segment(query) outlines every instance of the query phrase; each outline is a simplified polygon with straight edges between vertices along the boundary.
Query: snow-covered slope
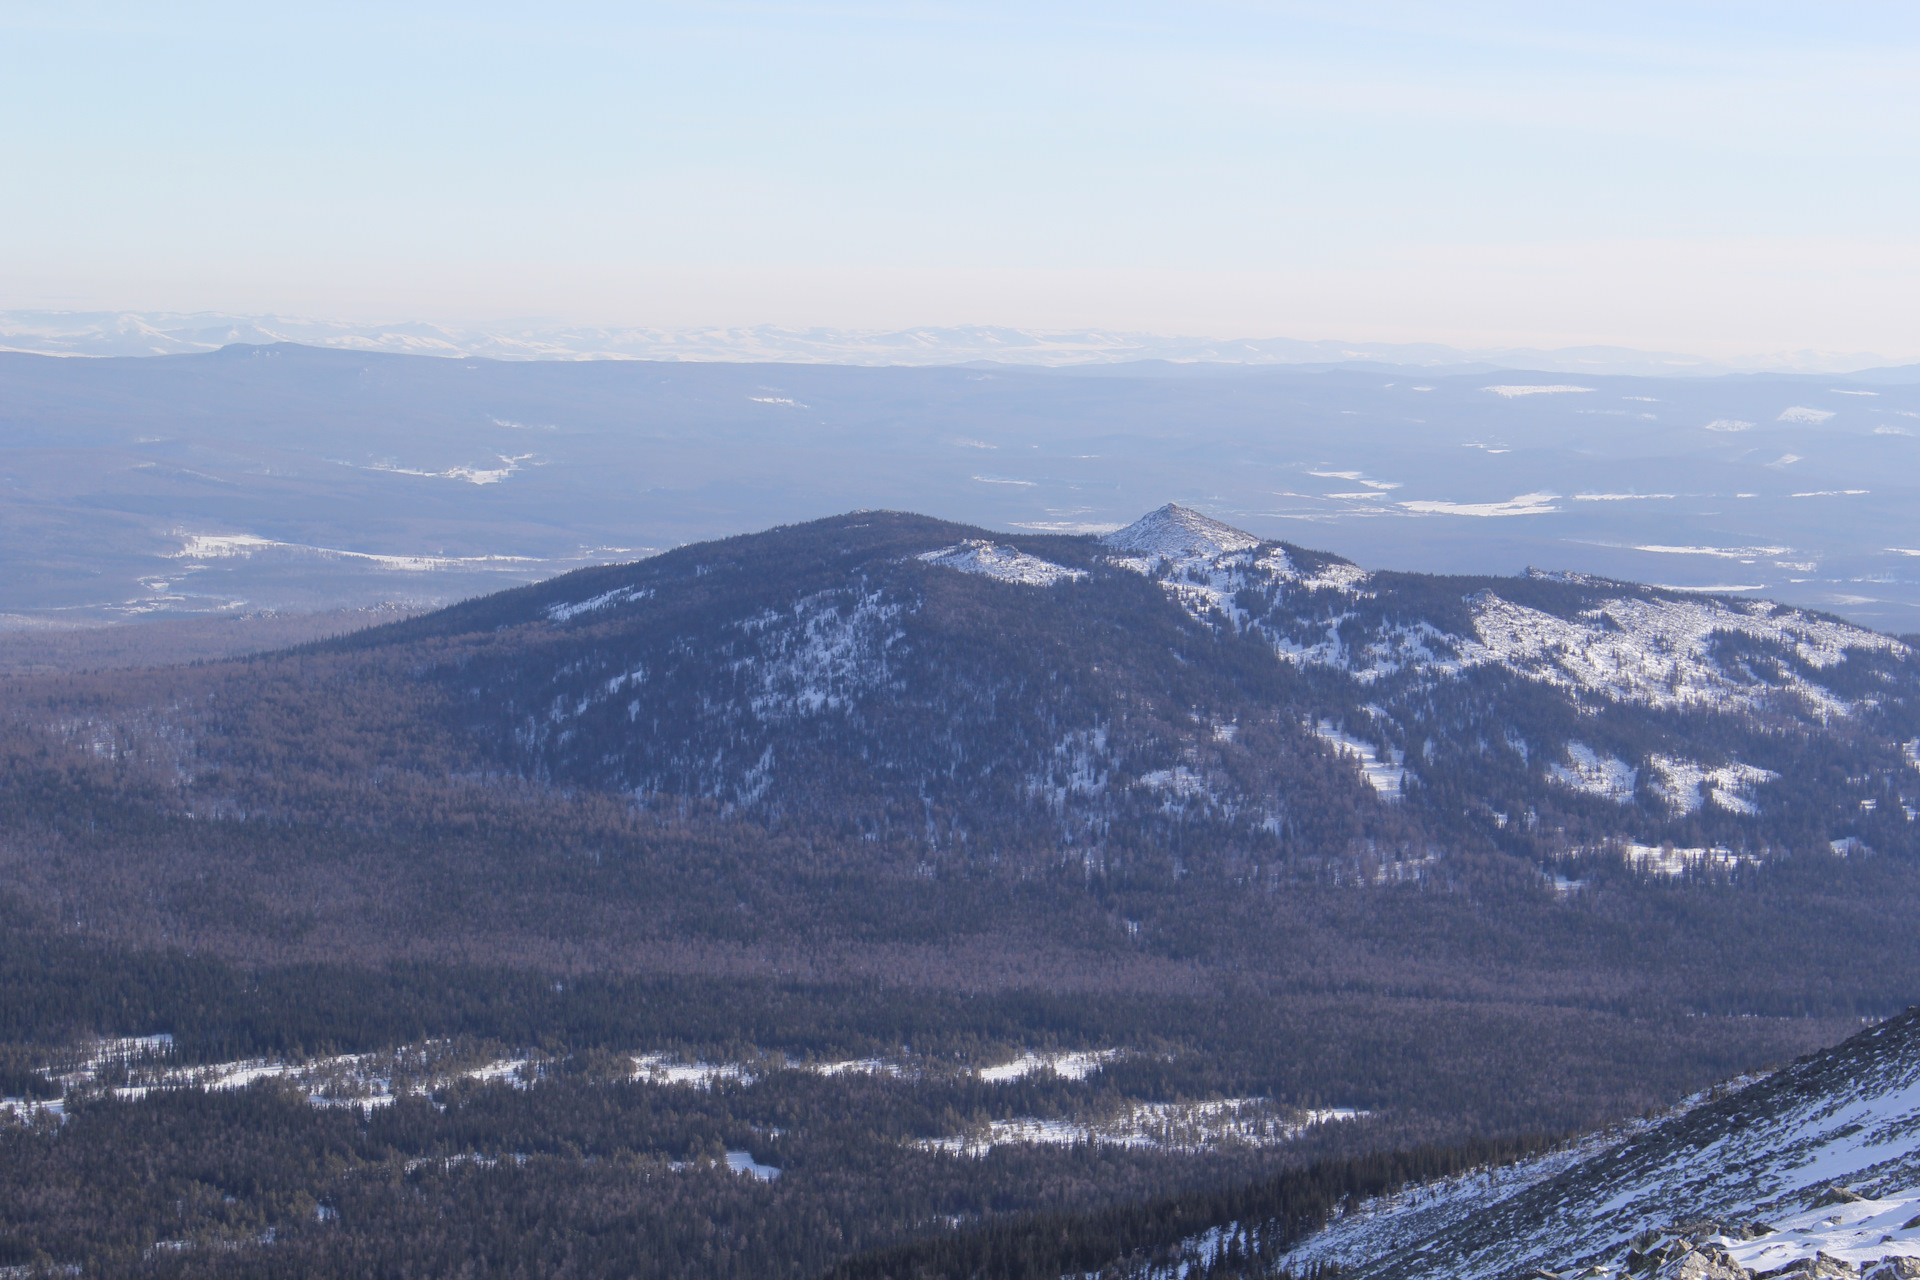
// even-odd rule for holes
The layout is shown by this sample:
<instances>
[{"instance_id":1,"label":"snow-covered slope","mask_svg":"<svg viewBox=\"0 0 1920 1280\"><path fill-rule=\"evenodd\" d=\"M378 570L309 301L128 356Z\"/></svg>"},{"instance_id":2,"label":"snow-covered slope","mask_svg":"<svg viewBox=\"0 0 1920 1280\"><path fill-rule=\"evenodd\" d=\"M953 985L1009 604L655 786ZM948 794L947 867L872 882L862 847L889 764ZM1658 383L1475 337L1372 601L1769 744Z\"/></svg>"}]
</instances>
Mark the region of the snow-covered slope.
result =
<instances>
[{"instance_id":1,"label":"snow-covered slope","mask_svg":"<svg viewBox=\"0 0 1920 1280\"><path fill-rule=\"evenodd\" d=\"M1085 571L1071 569L987 540L973 539L945 548L920 554L917 558L925 562L1023 585L1044 586L1085 578Z\"/></svg>"},{"instance_id":2,"label":"snow-covered slope","mask_svg":"<svg viewBox=\"0 0 1920 1280\"><path fill-rule=\"evenodd\" d=\"M1291 1253L1285 1263L1296 1275L1313 1264L1336 1264L1367 1280L1495 1280L1540 1268L1558 1275L1619 1274L1737 1278L1781 1271L1822 1254L1865 1272L1889 1258L1920 1257L1920 1016L1913 1010L1772 1075L1689 1100L1665 1119L1595 1135L1569 1149L1494 1174L1411 1189L1387 1200L1357 1206Z\"/></svg>"},{"instance_id":3,"label":"snow-covered slope","mask_svg":"<svg viewBox=\"0 0 1920 1280\"><path fill-rule=\"evenodd\" d=\"M1906 655L1903 642L1839 620L1761 601L1739 601L1653 589L1580 575L1533 572L1519 584L1567 586L1586 598L1575 611L1555 610L1514 597L1526 594L1492 584L1464 596L1468 625L1446 629L1400 617L1355 629L1367 615L1348 601L1392 604L1407 575L1371 575L1336 557L1316 556L1308 567L1296 564L1300 549L1267 549L1255 536L1171 503L1102 540L1128 568L1161 572L1164 588L1197 618L1216 613L1269 634L1280 656L1296 663L1337 668L1369 682L1406 669L1449 675L1491 665L1580 694L1659 707L1754 705L1788 696L1823 714L1846 715L1854 704L1822 683L1820 676L1857 651ZM1284 607L1249 616L1237 598L1244 592L1261 593ZM1347 598L1324 603L1305 599L1320 591Z\"/></svg>"},{"instance_id":4,"label":"snow-covered slope","mask_svg":"<svg viewBox=\"0 0 1920 1280\"><path fill-rule=\"evenodd\" d=\"M899 513L863 512L573 575L445 612L406 630L499 637L500 657L468 657L442 674L501 753L531 776L787 813L865 795L874 829L965 841L984 827L1037 823L1065 842L1100 841L1115 823L1214 824L1252 845L1297 842L1301 853L1425 867L1470 837L1549 864L1631 847L1724 850L1723 866L1749 866L1797 849L1828 855L1911 846L1920 780L1905 745L1920 739L1920 663L1902 641L1803 611L1571 575L1453 578L1365 570L1339 557L1258 537L1172 503L1103 538L991 533ZM1392 851L1363 828L1319 829L1326 813L1382 814L1396 812Z\"/></svg>"},{"instance_id":5,"label":"snow-covered slope","mask_svg":"<svg viewBox=\"0 0 1920 1280\"><path fill-rule=\"evenodd\" d=\"M1833 618L1768 603L1690 594L1576 574L1535 572L1511 579L1443 579L1366 571L1336 557L1270 542L1171 504L1100 540L1117 567L1147 575L1194 621L1261 642L1279 659L1364 704L1365 718L1315 727L1320 736L1358 760L1407 760L1414 775L1459 751L1461 719L1480 720L1487 712L1468 708L1450 716L1433 706L1437 697L1480 704L1503 684L1515 698L1563 708L1550 730L1531 717L1506 715L1492 743L1486 727L1473 731L1477 754L1508 752L1533 783L1678 819L1702 813L1755 817L1768 811L1788 764L1776 737L1719 734L1698 745L1668 740L1656 752L1646 727L1673 713L1726 717L1749 726L1796 724L1821 735L1851 736L1849 721L1885 720L1888 707L1910 702L1914 655L1906 643ZM1576 721L1596 714L1634 726L1623 744L1587 742ZM1868 811L1883 801L1862 797Z\"/></svg>"}]
</instances>

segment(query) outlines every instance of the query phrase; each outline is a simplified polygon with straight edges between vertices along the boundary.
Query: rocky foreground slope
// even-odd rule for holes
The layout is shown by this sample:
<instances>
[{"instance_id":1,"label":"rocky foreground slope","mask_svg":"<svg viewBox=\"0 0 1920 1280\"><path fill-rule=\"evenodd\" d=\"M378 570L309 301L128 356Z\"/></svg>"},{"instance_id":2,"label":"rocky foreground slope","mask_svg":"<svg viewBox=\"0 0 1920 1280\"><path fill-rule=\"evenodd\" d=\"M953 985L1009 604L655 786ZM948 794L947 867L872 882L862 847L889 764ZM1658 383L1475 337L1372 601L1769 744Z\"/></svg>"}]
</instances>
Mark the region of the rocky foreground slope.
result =
<instances>
[{"instance_id":1,"label":"rocky foreground slope","mask_svg":"<svg viewBox=\"0 0 1920 1280\"><path fill-rule=\"evenodd\" d=\"M1524 1276L1637 1276L1729 1280L1774 1276L1920 1276L1920 1011L1910 1011L1761 1079L1692 1099L1665 1118L1592 1136L1572 1148L1501 1170L1418 1187L1384 1200L1357 1205L1286 1257L1281 1266L1295 1274L1328 1264L1368 1280L1488 1280Z\"/></svg>"}]
</instances>

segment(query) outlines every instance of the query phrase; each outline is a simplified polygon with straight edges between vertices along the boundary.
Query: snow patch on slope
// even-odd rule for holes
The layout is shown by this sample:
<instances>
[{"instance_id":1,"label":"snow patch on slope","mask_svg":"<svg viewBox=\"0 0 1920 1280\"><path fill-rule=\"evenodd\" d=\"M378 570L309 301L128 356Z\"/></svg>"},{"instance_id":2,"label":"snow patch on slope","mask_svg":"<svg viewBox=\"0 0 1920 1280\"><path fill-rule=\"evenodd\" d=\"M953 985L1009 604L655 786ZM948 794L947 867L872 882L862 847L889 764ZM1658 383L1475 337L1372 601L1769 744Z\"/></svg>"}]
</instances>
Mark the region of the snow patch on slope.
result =
<instances>
[{"instance_id":1,"label":"snow patch on slope","mask_svg":"<svg viewBox=\"0 0 1920 1280\"><path fill-rule=\"evenodd\" d=\"M1624 761L1612 756L1604 756L1582 743L1569 742L1565 750L1571 765L1550 764L1547 772L1554 780L1575 790L1624 804L1630 802L1634 796L1638 771Z\"/></svg>"},{"instance_id":2,"label":"snow patch on slope","mask_svg":"<svg viewBox=\"0 0 1920 1280\"><path fill-rule=\"evenodd\" d=\"M548 606L545 611L549 620L556 623L567 621L579 615L611 607L623 603L650 598L655 592L650 588L625 587L611 590L579 602L563 602Z\"/></svg>"},{"instance_id":3,"label":"snow patch on slope","mask_svg":"<svg viewBox=\"0 0 1920 1280\"><path fill-rule=\"evenodd\" d=\"M761 719L801 717L839 710L891 681L890 653L907 638L898 621L907 605L870 590L821 592L798 601L790 615L772 611L741 623L741 630L761 637L761 652L734 664L755 686L748 697L752 712Z\"/></svg>"},{"instance_id":4,"label":"snow patch on slope","mask_svg":"<svg viewBox=\"0 0 1920 1280\"><path fill-rule=\"evenodd\" d=\"M1370 574L1359 566L1343 560L1331 560L1315 570L1310 571L1300 568L1282 548L1275 548L1253 562L1253 568L1275 579L1306 590L1331 590L1356 593L1364 586Z\"/></svg>"},{"instance_id":5,"label":"snow patch on slope","mask_svg":"<svg viewBox=\"0 0 1920 1280\"><path fill-rule=\"evenodd\" d=\"M1851 650L1907 652L1901 642L1848 624L1762 603L1740 605L1709 599L1666 600L1633 596L1615 597L1573 621L1505 600L1490 590L1471 598L1478 641L1467 653L1469 664L1497 663L1542 682L1662 709L1731 705L1751 709L1780 689L1801 697L1818 713L1845 716L1852 707L1798 672L1784 668L1773 681L1727 673L1712 656L1716 633L1735 633L1778 646L1815 671L1839 664Z\"/></svg>"},{"instance_id":6,"label":"snow patch on slope","mask_svg":"<svg viewBox=\"0 0 1920 1280\"><path fill-rule=\"evenodd\" d=\"M1314 727L1315 735L1334 747L1337 753L1357 763L1363 778L1384 801L1395 801L1402 798L1406 773L1403 753L1389 748L1389 758L1383 759L1373 744L1349 735L1328 721L1323 721Z\"/></svg>"},{"instance_id":7,"label":"snow patch on slope","mask_svg":"<svg viewBox=\"0 0 1920 1280\"><path fill-rule=\"evenodd\" d=\"M1544 1182L1589 1159L1618 1147L1629 1137L1652 1126L1643 1120L1592 1134L1565 1149L1494 1168L1466 1172L1357 1204L1280 1260L1280 1266L1297 1275L1314 1265L1353 1268L1410 1251L1419 1241Z\"/></svg>"},{"instance_id":8,"label":"snow patch on slope","mask_svg":"<svg viewBox=\"0 0 1920 1280\"><path fill-rule=\"evenodd\" d=\"M1920 1205L1920 1191L1878 1199L1867 1199L1810 1209L1772 1222L1775 1231L1758 1239L1741 1240L1721 1235L1714 1240L1740 1265L1756 1273L1780 1271L1799 1261L1824 1257L1846 1263L1864 1272L1870 1264L1892 1257L1920 1259L1920 1228L1912 1225Z\"/></svg>"},{"instance_id":9,"label":"snow patch on slope","mask_svg":"<svg viewBox=\"0 0 1920 1280\"><path fill-rule=\"evenodd\" d=\"M1777 779L1778 773L1734 761L1711 769L1699 763L1665 755L1653 755L1649 763L1659 777L1653 788L1678 814L1696 813L1706 801L1735 813L1751 816L1760 812L1752 797L1752 790L1758 784Z\"/></svg>"}]
</instances>

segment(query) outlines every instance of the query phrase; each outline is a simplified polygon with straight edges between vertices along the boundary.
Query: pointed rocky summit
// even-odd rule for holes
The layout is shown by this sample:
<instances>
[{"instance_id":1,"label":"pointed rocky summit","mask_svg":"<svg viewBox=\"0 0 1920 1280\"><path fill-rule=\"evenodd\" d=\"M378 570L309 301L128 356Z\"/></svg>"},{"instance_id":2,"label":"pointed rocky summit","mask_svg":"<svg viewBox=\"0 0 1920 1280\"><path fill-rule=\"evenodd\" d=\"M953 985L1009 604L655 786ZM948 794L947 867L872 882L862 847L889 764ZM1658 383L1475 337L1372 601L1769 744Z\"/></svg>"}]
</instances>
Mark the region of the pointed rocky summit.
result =
<instances>
[{"instance_id":1,"label":"pointed rocky summit","mask_svg":"<svg viewBox=\"0 0 1920 1280\"><path fill-rule=\"evenodd\" d=\"M1103 537L1100 541L1109 548L1128 555L1178 560L1207 557L1257 547L1263 539L1174 503L1169 503L1127 526Z\"/></svg>"}]
</instances>

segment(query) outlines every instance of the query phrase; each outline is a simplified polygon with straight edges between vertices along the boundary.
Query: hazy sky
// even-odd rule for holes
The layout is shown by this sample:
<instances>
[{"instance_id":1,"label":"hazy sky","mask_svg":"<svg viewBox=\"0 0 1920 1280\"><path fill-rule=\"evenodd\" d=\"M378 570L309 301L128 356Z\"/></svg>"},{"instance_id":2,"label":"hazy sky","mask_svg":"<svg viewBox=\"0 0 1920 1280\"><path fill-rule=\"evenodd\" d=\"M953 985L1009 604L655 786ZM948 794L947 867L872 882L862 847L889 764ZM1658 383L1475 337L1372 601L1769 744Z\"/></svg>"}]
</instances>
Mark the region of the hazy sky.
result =
<instances>
[{"instance_id":1,"label":"hazy sky","mask_svg":"<svg viewBox=\"0 0 1920 1280\"><path fill-rule=\"evenodd\" d=\"M873 327L974 322L1197 334L1558 345L1596 341L1727 355L1808 347L1920 358L1920 5L1908 3L1256 3L514 4L102 4L0 0L0 307L203 309L465 322L525 317L664 326L773 323Z\"/></svg>"}]
</instances>

